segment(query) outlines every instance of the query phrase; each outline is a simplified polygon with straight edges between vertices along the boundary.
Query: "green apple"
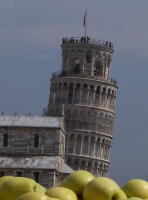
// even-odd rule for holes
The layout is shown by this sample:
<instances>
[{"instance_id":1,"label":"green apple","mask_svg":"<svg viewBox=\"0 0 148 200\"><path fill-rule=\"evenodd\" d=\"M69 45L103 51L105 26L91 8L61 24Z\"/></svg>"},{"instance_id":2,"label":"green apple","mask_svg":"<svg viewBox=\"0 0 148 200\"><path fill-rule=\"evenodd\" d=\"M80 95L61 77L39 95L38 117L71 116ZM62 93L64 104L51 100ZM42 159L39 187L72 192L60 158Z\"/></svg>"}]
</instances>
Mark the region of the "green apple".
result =
<instances>
[{"instance_id":1,"label":"green apple","mask_svg":"<svg viewBox=\"0 0 148 200\"><path fill-rule=\"evenodd\" d=\"M36 183L35 192L39 192L44 193L48 190L47 189L38 183Z\"/></svg>"},{"instance_id":2,"label":"green apple","mask_svg":"<svg viewBox=\"0 0 148 200\"><path fill-rule=\"evenodd\" d=\"M42 193L36 192L28 192L18 197L16 200L59 200L57 199L48 197L48 196Z\"/></svg>"},{"instance_id":3,"label":"green apple","mask_svg":"<svg viewBox=\"0 0 148 200\"><path fill-rule=\"evenodd\" d=\"M19 196L27 192L39 192L43 193L46 191L42 189L44 188L43 187L36 183L33 179L21 177L12 177L14 178L9 179L3 183L0 187L0 200L14 200Z\"/></svg>"},{"instance_id":4,"label":"green apple","mask_svg":"<svg viewBox=\"0 0 148 200\"><path fill-rule=\"evenodd\" d=\"M116 200L126 200L127 198L125 194L120 188L117 183L110 179L106 177L98 177L92 180L92 181L88 183L84 189L83 194L83 200Z\"/></svg>"},{"instance_id":5,"label":"green apple","mask_svg":"<svg viewBox=\"0 0 148 200\"><path fill-rule=\"evenodd\" d=\"M83 190L84 188L88 183L89 182L93 179L95 178L90 172L83 170L78 170L76 171L71 174L62 182L61 182L60 186L68 188L72 190L77 194L78 194L78 195L83 193Z\"/></svg>"},{"instance_id":6,"label":"green apple","mask_svg":"<svg viewBox=\"0 0 148 200\"><path fill-rule=\"evenodd\" d=\"M142 198L136 197L129 197L131 198L127 198L127 200L144 200Z\"/></svg>"},{"instance_id":7,"label":"green apple","mask_svg":"<svg viewBox=\"0 0 148 200\"><path fill-rule=\"evenodd\" d=\"M148 198L148 182L144 180L140 179L132 179L128 181L123 187L124 188L122 188L125 193L126 193L127 197L135 197L144 198L142 199Z\"/></svg>"},{"instance_id":8,"label":"green apple","mask_svg":"<svg viewBox=\"0 0 148 200\"><path fill-rule=\"evenodd\" d=\"M77 197L75 193L71 190L67 188L61 187L52 187L54 188L49 188L45 194L49 196L50 197L56 198L62 200L77 200Z\"/></svg>"},{"instance_id":9,"label":"green apple","mask_svg":"<svg viewBox=\"0 0 148 200\"><path fill-rule=\"evenodd\" d=\"M4 177L0 177L0 185L4 183L6 181L14 177L12 176L2 176Z\"/></svg>"}]
</instances>

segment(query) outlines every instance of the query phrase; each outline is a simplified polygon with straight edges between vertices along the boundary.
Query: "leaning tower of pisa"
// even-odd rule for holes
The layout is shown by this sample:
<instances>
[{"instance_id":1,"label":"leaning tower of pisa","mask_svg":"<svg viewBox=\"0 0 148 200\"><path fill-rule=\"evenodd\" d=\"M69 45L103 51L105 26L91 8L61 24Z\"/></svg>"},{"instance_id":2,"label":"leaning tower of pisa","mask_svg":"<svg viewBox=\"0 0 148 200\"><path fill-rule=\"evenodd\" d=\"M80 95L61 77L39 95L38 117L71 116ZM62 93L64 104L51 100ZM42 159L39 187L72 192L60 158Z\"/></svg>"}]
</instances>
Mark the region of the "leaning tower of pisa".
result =
<instances>
[{"instance_id":1,"label":"leaning tower of pisa","mask_svg":"<svg viewBox=\"0 0 148 200\"><path fill-rule=\"evenodd\" d=\"M110 78L110 70L113 51L113 46L111 42L105 41L97 41L91 38L82 36L81 38L64 38L61 45L62 51L62 64L61 71L52 74L50 88L49 103L45 112L46 116L59 116L63 115L65 120L66 138L65 158L68 165L75 169L85 169L97 176L107 176L108 169L110 162L109 158L113 134L113 130L115 115L115 103L117 86L117 82Z\"/></svg>"}]
</instances>

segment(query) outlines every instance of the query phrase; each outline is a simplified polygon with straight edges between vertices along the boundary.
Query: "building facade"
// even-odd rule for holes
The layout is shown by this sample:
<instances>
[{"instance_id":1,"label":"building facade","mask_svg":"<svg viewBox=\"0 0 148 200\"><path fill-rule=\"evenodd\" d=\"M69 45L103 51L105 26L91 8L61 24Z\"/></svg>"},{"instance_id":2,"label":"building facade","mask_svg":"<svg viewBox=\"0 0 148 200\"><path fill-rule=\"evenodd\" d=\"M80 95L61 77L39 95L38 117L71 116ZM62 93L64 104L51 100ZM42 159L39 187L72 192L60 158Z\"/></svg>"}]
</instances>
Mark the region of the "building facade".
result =
<instances>
[{"instance_id":1,"label":"building facade","mask_svg":"<svg viewBox=\"0 0 148 200\"><path fill-rule=\"evenodd\" d=\"M34 179L42 185L48 188L59 183L64 177L73 172L73 170L64 162L65 156L65 133L63 119L62 117L50 117L28 116L7 116L1 115L0 118L0 176L8 175L17 176L29 177Z\"/></svg>"},{"instance_id":2,"label":"building facade","mask_svg":"<svg viewBox=\"0 0 148 200\"><path fill-rule=\"evenodd\" d=\"M108 169L110 162L109 157L111 148L111 144L113 136L113 131L115 116L115 105L117 86L117 82L110 77L110 71L113 51L113 46L111 42L96 41L88 37L75 38L64 38L61 45L62 51L62 66L61 71L53 74L51 79L50 88L49 102L47 107L44 111L44 115L57 117L64 116L66 135L66 150L65 155L67 164L76 170L79 169L85 169L97 176L107 176Z\"/></svg>"}]
</instances>

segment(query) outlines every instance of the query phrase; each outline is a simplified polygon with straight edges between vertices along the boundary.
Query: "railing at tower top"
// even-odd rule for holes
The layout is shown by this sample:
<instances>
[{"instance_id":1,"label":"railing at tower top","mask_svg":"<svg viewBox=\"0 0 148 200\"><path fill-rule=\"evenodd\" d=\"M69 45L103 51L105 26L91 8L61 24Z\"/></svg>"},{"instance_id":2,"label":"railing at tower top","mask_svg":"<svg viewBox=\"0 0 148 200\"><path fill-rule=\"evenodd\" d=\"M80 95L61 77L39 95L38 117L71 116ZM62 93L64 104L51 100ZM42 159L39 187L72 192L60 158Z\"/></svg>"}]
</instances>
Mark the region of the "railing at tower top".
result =
<instances>
[{"instance_id":1,"label":"railing at tower top","mask_svg":"<svg viewBox=\"0 0 148 200\"><path fill-rule=\"evenodd\" d=\"M63 71L65 72L59 72L61 71L52 73L52 78L61 77L76 77L83 78L92 79L104 81L109 82L115 85L117 85L117 80L116 80L112 78L105 79L104 77L101 77L93 75L89 75L79 74L70 73Z\"/></svg>"},{"instance_id":2,"label":"railing at tower top","mask_svg":"<svg viewBox=\"0 0 148 200\"><path fill-rule=\"evenodd\" d=\"M93 44L105 47L111 49L113 52L113 43L108 41L97 40L89 37L87 36L83 37L83 35L81 38L77 37L65 38L62 39L63 44L68 43L84 43Z\"/></svg>"}]
</instances>

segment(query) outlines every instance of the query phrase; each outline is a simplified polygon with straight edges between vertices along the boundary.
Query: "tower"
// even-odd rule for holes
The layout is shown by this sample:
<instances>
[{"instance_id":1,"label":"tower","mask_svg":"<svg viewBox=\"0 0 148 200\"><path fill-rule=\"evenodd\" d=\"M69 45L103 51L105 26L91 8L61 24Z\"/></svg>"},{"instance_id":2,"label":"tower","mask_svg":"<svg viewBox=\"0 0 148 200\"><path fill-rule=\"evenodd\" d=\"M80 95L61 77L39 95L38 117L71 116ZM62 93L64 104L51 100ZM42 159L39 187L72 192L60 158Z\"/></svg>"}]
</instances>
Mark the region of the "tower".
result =
<instances>
[{"instance_id":1,"label":"tower","mask_svg":"<svg viewBox=\"0 0 148 200\"><path fill-rule=\"evenodd\" d=\"M64 38L61 45L62 51L62 66L61 71L57 73L53 73L51 80L49 102L44 114L48 116L60 116L64 114L66 134L66 148L65 157L67 164L76 170L79 169L84 169L89 171L98 176L106 176L108 171L109 163L110 165L109 156L113 134L113 130L115 115L115 103L117 86L117 82L110 78L110 69L113 51L113 46L111 42L97 41L86 36L79 38Z\"/></svg>"}]
</instances>

